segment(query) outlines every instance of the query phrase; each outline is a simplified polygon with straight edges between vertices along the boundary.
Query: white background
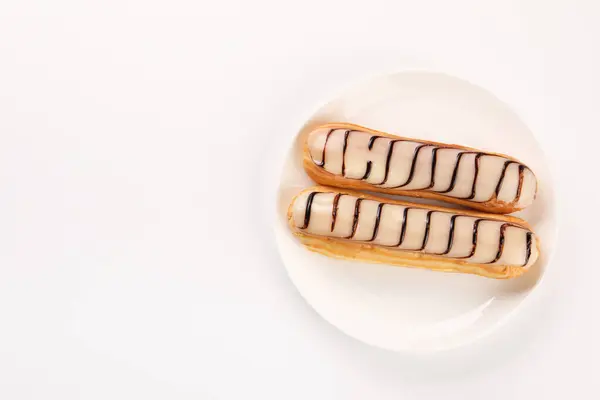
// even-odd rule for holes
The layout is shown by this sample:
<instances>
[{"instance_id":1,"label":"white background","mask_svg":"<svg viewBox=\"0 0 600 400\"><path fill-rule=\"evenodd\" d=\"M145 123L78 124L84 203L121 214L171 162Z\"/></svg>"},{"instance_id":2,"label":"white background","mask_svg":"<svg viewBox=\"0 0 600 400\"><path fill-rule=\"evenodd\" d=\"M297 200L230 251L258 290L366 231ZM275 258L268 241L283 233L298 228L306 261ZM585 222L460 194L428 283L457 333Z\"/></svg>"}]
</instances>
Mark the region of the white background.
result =
<instances>
[{"instance_id":1,"label":"white background","mask_svg":"<svg viewBox=\"0 0 600 400\"><path fill-rule=\"evenodd\" d=\"M591 254L597 244L589 207L597 204L595 179L581 171L594 169L594 143L598 134L600 13L595 1L366 1L355 7L348 1L122 1L3 1L0 5L0 399L237 399L241 398L332 399L458 399L595 398L599 397L598 262ZM546 150L559 189L562 215L552 283L533 307L489 339L460 353L414 358L371 348L338 332L309 308L289 281L272 240L269 204L274 171L269 171L269 143L291 137L298 126L285 125L336 90L402 58L423 59L461 73L511 104L536 134Z\"/></svg>"}]
</instances>

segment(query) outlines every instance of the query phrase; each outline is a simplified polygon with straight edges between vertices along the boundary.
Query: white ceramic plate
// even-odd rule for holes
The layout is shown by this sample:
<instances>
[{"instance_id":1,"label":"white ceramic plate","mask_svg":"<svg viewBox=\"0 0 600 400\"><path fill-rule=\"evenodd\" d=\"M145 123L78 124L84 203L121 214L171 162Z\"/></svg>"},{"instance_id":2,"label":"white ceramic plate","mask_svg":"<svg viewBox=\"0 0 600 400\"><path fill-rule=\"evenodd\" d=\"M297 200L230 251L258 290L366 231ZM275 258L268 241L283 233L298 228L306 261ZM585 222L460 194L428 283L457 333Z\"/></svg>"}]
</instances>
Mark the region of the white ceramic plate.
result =
<instances>
[{"instance_id":1,"label":"white ceramic plate","mask_svg":"<svg viewBox=\"0 0 600 400\"><path fill-rule=\"evenodd\" d=\"M496 280L473 276L332 259L306 250L287 230L286 212L293 195L313 184L301 167L301 145L297 139L291 143L279 185L277 217L275 232L280 252L290 277L302 295L321 316L348 335L369 344L394 351L429 352L461 346L484 336L498 327L520 308L531 293L538 288L548 265L557 223L551 181L543 153L531 132L510 108L486 90L465 81L440 73L417 71L406 71L371 79L332 99L326 99L326 105L317 110L303 127L289 127L299 134L323 122L349 122L404 136L464 145L511 155L528 164L535 172L539 181L538 197L529 209L516 214L529 222L542 240L542 256L524 277L512 280Z\"/></svg>"}]
</instances>

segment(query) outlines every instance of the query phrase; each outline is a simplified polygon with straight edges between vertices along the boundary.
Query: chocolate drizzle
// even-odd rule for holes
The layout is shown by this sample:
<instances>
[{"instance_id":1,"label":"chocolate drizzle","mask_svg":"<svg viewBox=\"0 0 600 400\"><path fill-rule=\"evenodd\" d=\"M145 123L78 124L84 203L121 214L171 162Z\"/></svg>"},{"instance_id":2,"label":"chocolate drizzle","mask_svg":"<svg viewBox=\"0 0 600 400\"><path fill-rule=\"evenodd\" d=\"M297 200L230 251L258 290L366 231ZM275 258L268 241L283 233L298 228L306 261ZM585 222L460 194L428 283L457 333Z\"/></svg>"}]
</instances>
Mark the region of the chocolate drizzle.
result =
<instances>
[{"instance_id":1,"label":"chocolate drizzle","mask_svg":"<svg viewBox=\"0 0 600 400\"><path fill-rule=\"evenodd\" d=\"M367 180L370 175L372 166L372 161L368 160L370 161L367 161L366 170L362 180ZM371 136L368 143L368 147L369 151L372 150L375 141L381 137L379 136Z\"/></svg>"},{"instance_id":2,"label":"chocolate drizzle","mask_svg":"<svg viewBox=\"0 0 600 400\"><path fill-rule=\"evenodd\" d=\"M386 183L388 178L390 165L391 157L393 153L394 146L397 141L398 140L391 140L389 144L387 156L386 158L385 169L384 179L378 184L381 185Z\"/></svg>"},{"instance_id":3,"label":"chocolate drizzle","mask_svg":"<svg viewBox=\"0 0 600 400\"><path fill-rule=\"evenodd\" d=\"M304 223L303 227L301 229L307 229L310 221L312 205L313 199L318 192L313 192L311 193L310 193L307 199L307 203L305 212Z\"/></svg>"},{"instance_id":4,"label":"chocolate drizzle","mask_svg":"<svg viewBox=\"0 0 600 400\"><path fill-rule=\"evenodd\" d=\"M322 159L320 163L314 163L317 165L321 167L323 167L325 164L325 160L327 144L331 135L335 130L336 129L330 129L326 136L322 154Z\"/></svg>"},{"instance_id":5,"label":"chocolate drizzle","mask_svg":"<svg viewBox=\"0 0 600 400\"><path fill-rule=\"evenodd\" d=\"M526 257L523 267L527 265L529 261L531 255L532 237L532 232L527 232L526 241L527 244L525 245L527 246L526 253Z\"/></svg>"},{"instance_id":6,"label":"chocolate drizzle","mask_svg":"<svg viewBox=\"0 0 600 400\"><path fill-rule=\"evenodd\" d=\"M411 164L411 168L409 172L408 178L404 184L397 186L392 187L394 188L400 188L406 186L411 183L414 177L415 168L419 153L421 149L430 145L424 144L416 147L414 151L413 158ZM389 161L387 166L386 164L386 173L389 166Z\"/></svg>"},{"instance_id":7,"label":"chocolate drizzle","mask_svg":"<svg viewBox=\"0 0 600 400\"><path fill-rule=\"evenodd\" d=\"M506 230L509 226L524 229L523 227L508 222L502 224L499 231L499 247L494 259L485 264L492 264L501 259L504 250ZM476 253L478 238L478 231L480 223L486 221L495 221L482 218L474 220L472 238L472 245L470 253L466 256L452 258L465 259L473 257ZM431 228L431 217L433 213L438 212L446 213L444 211L428 210L426 215L424 235L421 247L413 250L407 249L409 251L424 251L427 245ZM436 255L444 255L450 252L454 243L455 229L455 222L458 217L471 217L464 215L456 215L451 215L448 241L445 252L439 253L430 253ZM350 235L343 238L348 239L352 239L355 235L357 231L360 213L360 208L363 198L357 198L355 203L351 230ZM412 208L423 209L419 207L404 207L402 223L398 243L394 246L389 247L400 247L403 243L405 239L408 222L408 213ZM312 205L314 197L320 192L311 192L307 198L304 219L304 224L300 229L307 229L310 222ZM369 242L374 241L377 236L381 219L383 207L386 203L380 202L377 207L375 221L371 238L364 241ZM334 232L339 206L339 199L345 194L337 193L333 199L331 231ZM527 265L531 256L532 250L533 234L529 230L526 234L526 255L523 267Z\"/></svg>"},{"instance_id":8,"label":"chocolate drizzle","mask_svg":"<svg viewBox=\"0 0 600 400\"><path fill-rule=\"evenodd\" d=\"M450 226L449 237L447 246L446 250L442 253L438 253L438 255L444 255L449 253L453 244L454 237L455 223L456 218L460 215L453 215L450 220Z\"/></svg>"},{"instance_id":9,"label":"chocolate drizzle","mask_svg":"<svg viewBox=\"0 0 600 400\"><path fill-rule=\"evenodd\" d=\"M338 193L334 198L333 202L332 215L331 232L335 231L334 230L337 216L338 206L339 200L342 195L341 193Z\"/></svg>"},{"instance_id":10,"label":"chocolate drizzle","mask_svg":"<svg viewBox=\"0 0 600 400\"><path fill-rule=\"evenodd\" d=\"M435 147L432 151L432 164L431 173L430 184L426 187L423 189L430 189L434 187L435 183L435 174L437 159L437 151L444 148L439 147Z\"/></svg>"},{"instance_id":11,"label":"chocolate drizzle","mask_svg":"<svg viewBox=\"0 0 600 400\"><path fill-rule=\"evenodd\" d=\"M480 163L480 159L483 155L483 153L478 153L475 157L475 170L472 187L471 194L467 199L472 200L475 196L476 192L475 194L476 185L479 173Z\"/></svg>"},{"instance_id":12,"label":"chocolate drizzle","mask_svg":"<svg viewBox=\"0 0 600 400\"><path fill-rule=\"evenodd\" d=\"M371 136L368 143L368 149L371 151L375 141L380 138L382 137L380 136Z\"/></svg>"},{"instance_id":13,"label":"chocolate drizzle","mask_svg":"<svg viewBox=\"0 0 600 400\"><path fill-rule=\"evenodd\" d=\"M376 216L374 228L372 237L371 238L369 241L373 241L376 237L378 232L380 221L382 209L385 204L386 203L379 203Z\"/></svg>"},{"instance_id":14,"label":"chocolate drizzle","mask_svg":"<svg viewBox=\"0 0 600 400\"><path fill-rule=\"evenodd\" d=\"M457 258L466 259L471 257L475 254L477 245L477 241L478 229L479 225L484 219L479 218L481 219L478 219L474 222L472 240L472 248L470 254L466 256L461 257L457 257Z\"/></svg>"},{"instance_id":15,"label":"chocolate drizzle","mask_svg":"<svg viewBox=\"0 0 600 400\"><path fill-rule=\"evenodd\" d=\"M407 180L402 185L390 187L386 189L395 189L405 187L411 183L416 172L416 164L420 152L424 147L433 146L432 155L430 181L428 185L422 188L413 190L430 190L442 194L450 193L454 189L456 185L461 162L464 155L475 154L475 172L471 191L469 196L460 198L467 200L473 200L476 195L476 188L479 177L481 156L494 156L494 155L481 152L465 151L460 151L457 155L449 186L446 190L439 191L431 189L435 186L435 176L437 165L437 155L438 150L447 149L455 149L454 147L438 146L430 144L420 144L415 149L410 169ZM513 163L519 164L519 181L516 198L511 203L517 203L521 196L524 178L524 171L526 167L513 160L507 160L504 164L494 194L488 201L496 199L499 194L506 175L507 168ZM390 165L394 150L394 146L396 142L406 141L402 140L388 139L390 140L386 157L384 179L378 183L368 183L375 186L383 185L388 181L390 170ZM353 130L345 130L343 143L342 158L341 175L345 177L346 167L345 158L350 134ZM330 136L336 129L331 129L327 134L322 154L322 161L314 163L320 167L325 167L326 159L326 149ZM374 163L368 159L364 175L357 180L367 181L370 175ZM371 135L368 142L368 149L372 150L376 140L382 138L387 138L382 136Z\"/></svg>"},{"instance_id":16,"label":"chocolate drizzle","mask_svg":"<svg viewBox=\"0 0 600 400\"><path fill-rule=\"evenodd\" d=\"M359 197L356 201L355 206L353 219L352 230L350 235L346 237L346 239L350 239L351 238L355 235L358 223L359 216L360 212L360 205L363 199Z\"/></svg>"},{"instance_id":17,"label":"chocolate drizzle","mask_svg":"<svg viewBox=\"0 0 600 400\"><path fill-rule=\"evenodd\" d=\"M517 192L514 202L516 203L520 200L524 178L524 174L525 166L523 165L519 165L519 178Z\"/></svg>"},{"instance_id":18,"label":"chocolate drizzle","mask_svg":"<svg viewBox=\"0 0 600 400\"><path fill-rule=\"evenodd\" d=\"M350 131L351 130L346 130L344 136L343 148L342 157L342 162L341 173L343 177L345 174L345 158L347 147L348 139Z\"/></svg>"},{"instance_id":19,"label":"chocolate drizzle","mask_svg":"<svg viewBox=\"0 0 600 400\"><path fill-rule=\"evenodd\" d=\"M514 161L510 160L509 160L504 163L502 171L499 180L495 189L495 197L497 198L501 189L502 184L506 174L507 168L508 168L510 164L514 163Z\"/></svg>"},{"instance_id":20,"label":"chocolate drizzle","mask_svg":"<svg viewBox=\"0 0 600 400\"><path fill-rule=\"evenodd\" d=\"M450 184L448 188L444 191L438 192L441 193L446 193L450 192L454 189L459 168L460 164L460 162L465 154L476 154L472 152L460 152L457 156L457 160L455 165L453 171Z\"/></svg>"},{"instance_id":21,"label":"chocolate drizzle","mask_svg":"<svg viewBox=\"0 0 600 400\"><path fill-rule=\"evenodd\" d=\"M423 251L425 248L427 244L429 237L430 226L431 218L431 214L435 211L431 210L427 212L426 217L426 221L424 237L421 247L418 251Z\"/></svg>"},{"instance_id":22,"label":"chocolate drizzle","mask_svg":"<svg viewBox=\"0 0 600 400\"><path fill-rule=\"evenodd\" d=\"M401 232L399 237L399 241L397 245L396 244L397 247L401 246L404 240L406 231L407 223L407 219L408 215L409 207L405 207L403 213L403 220L401 228Z\"/></svg>"},{"instance_id":23,"label":"chocolate drizzle","mask_svg":"<svg viewBox=\"0 0 600 400\"><path fill-rule=\"evenodd\" d=\"M505 237L505 232L508 227L512 225L508 223L505 223L501 225L500 229L499 248L495 258L491 261L487 263L490 264L494 263L499 260L502 255L504 247Z\"/></svg>"},{"instance_id":24,"label":"chocolate drizzle","mask_svg":"<svg viewBox=\"0 0 600 400\"><path fill-rule=\"evenodd\" d=\"M371 161L367 161L366 169L365 173L361 179L364 180L366 180L369 176L370 175L372 166L372 162Z\"/></svg>"}]
</instances>

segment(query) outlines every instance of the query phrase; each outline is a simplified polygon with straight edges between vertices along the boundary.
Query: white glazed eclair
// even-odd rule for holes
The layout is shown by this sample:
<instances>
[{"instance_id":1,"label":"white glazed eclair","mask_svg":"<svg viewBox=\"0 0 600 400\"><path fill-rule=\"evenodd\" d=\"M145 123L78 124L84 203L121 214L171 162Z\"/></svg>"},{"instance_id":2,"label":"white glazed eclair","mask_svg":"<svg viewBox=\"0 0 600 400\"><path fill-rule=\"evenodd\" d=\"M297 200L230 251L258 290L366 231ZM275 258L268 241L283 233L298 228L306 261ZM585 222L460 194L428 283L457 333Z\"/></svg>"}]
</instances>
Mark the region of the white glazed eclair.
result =
<instances>
[{"instance_id":1,"label":"white glazed eclair","mask_svg":"<svg viewBox=\"0 0 600 400\"><path fill-rule=\"evenodd\" d=\"M355 125L343 123L331 123L319 127L308 133L304 146L304 168L311 178L320 184L339 187L380 192L390 194L437 199L492 213L511 213L529 206L536 197L537 181L533 172L520 161L505 155L487 152L461 146L400 137Z\"/></svg>"},{"instance_id":2,"label":"white glazed eclair","mask_svg":"<svg viewBox=\"0 0 600 400\"><path fill-rule=\"evenodd\" d=\"M308 249L333 257L386 264L427 268L434 270L469 273L495 278L513 278L521 275L535 263L539 255L539 240L526 222L516 217L493 215L393 200L355 192L323 187L314 187L305 190L294 198L288 209L288 220L291 230Z\"/></svg>"}]
</instances>

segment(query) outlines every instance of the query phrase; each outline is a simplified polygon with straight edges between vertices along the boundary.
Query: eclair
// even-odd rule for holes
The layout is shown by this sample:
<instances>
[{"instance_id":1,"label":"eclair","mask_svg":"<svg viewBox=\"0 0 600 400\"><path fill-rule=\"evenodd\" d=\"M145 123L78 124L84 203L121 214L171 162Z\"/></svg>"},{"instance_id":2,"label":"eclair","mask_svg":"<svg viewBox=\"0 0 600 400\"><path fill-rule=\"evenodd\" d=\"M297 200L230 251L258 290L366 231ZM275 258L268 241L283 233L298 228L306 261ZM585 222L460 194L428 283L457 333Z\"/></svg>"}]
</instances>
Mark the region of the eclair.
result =
<instances>
[{"instance_id":1,"label":"eclair","mask_svg":"<svg viewBox=\"0 0 600 400\"><path fill-rule=\"evenodd\" d=\"M521 162L506 155L488 152L462 146L401 137L351 124L333 123L320 126L308 133L304 144L303 165L309 176L319 184L338 187L379 192L388 194L436 199L491 213L511 213L529 206L535 198L537 190L537 180L531 169Z\"/></svg>"},{"instance_id":2,"label":"eclair","mask_svg":"<svg viewBox=\"0 0 600 400\"><path fill-rule=\"evenodd\" d=\"M497 279L512 278L522 275L536 262L540 253L539 239L526 222L516 217L488 214L427 205L389 199L357 192L319 186L304 190L293 199L289 207L287 216L290 229L308 249L330 257L375 263L424 268L433 270L474 274Z\"/></svg>"}]
</instances>

